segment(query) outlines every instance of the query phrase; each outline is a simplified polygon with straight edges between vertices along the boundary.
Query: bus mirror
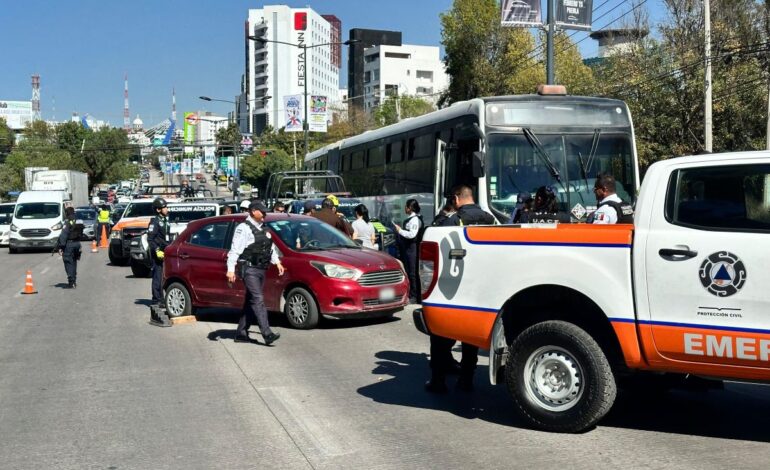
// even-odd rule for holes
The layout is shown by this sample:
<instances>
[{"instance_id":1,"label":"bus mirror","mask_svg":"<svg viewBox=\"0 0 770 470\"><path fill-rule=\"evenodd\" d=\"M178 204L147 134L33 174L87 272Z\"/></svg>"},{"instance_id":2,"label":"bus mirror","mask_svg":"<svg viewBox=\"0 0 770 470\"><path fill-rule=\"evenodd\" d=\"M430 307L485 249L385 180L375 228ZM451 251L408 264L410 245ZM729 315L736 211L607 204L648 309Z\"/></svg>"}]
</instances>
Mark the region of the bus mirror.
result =
<instances>
[{"instance_id":1,"label":"bus mirror","mask_svg":"<svg viewBox=\"0 0 770 470\"><path fill-rule=\"evenodd\" d=\"M481 140L485 140L485 135L482 129L480 128L479 124L474 122L472 128L476 137L480 139Z\"/></svg>"},{"instance_id":2,"label":"bus mirror","mask_svg":"<svg viewBox=\"0 0 770 470\"><path fill-rule=\"evenodd\" d=\"M474 151L472 158L472 174L473 178L479 178L484 176L484 153L480 151Z\"/></svg>"}]
</instances>

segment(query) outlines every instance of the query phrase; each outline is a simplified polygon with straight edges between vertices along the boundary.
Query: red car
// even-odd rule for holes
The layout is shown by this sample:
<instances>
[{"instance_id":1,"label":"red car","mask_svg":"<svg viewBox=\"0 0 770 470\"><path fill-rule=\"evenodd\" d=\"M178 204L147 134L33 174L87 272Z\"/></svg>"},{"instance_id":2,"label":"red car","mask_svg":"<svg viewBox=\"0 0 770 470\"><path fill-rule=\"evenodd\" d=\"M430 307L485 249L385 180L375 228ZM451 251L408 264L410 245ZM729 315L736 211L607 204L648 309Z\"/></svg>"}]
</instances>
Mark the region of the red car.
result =
<instances>
[{"instance_id":1,"label":"red car","mask_svg":"<svg viewBox=\"0 0 770 470\"><path fill-rule=\"evenodd\" d=\"M408 281L401 262L385 253L360 247L336 229L315 218L301 215L269 213L265 220L276 246L280 251L286 273L280 277L272 264L268 270L264 292L267 310L284 313L292 327L309 330L317 325L321 316L335 318L366 318L390 316L408 304ZM244 214L208 218L191 222L165 251L164 272L164 284L168 313L173 316L190 315L196 307L210 307L242 309L246 290L240 280L230 287L226 278L226 260L235 227L246 219Z\"/></svg>"}]
</instances>

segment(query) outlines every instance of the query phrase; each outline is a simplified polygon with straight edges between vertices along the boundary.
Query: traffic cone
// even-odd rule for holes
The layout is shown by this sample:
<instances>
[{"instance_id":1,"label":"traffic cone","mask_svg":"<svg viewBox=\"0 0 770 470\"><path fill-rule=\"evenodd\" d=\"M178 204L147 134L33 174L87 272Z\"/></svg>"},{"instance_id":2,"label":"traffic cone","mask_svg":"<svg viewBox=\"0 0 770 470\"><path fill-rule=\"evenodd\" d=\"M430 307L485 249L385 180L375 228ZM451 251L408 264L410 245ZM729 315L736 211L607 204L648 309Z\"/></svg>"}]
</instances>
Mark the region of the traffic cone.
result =
<instances>
[{"instance_id":1,"label":"traffic cone","mask_svg":"<svg viewBox=\"0 0 770 470\"><path fill-rule=\"evenodd\" d=\"M101 240L100 241L99 248L109 248L106 230L106 226L102 226Z\"/></svg>"},{"instance_id":2,"label":"traffic cone","mask_svg":"<svg viewBox=\"0 0 770 470\"><path fill-rule=\"evenodd\" d=\"M24 295L33 294L37 294L38 292L39 291L35 290L32 278L32 274L31 270L27 270L26 274L25 287L21 294L26 294Z\"/></svg>"},{"instance_id":3,"label":"traffic cone","mask_svg":"<svg viewBox=\"0 0 770 470\"><path fill-rule=\"evenodd\" d=\"M95 239L93 240L92 241L91 248L91 252L94 253L98 253L98 249L97 244Z\"/></svg>"}]
</instances>

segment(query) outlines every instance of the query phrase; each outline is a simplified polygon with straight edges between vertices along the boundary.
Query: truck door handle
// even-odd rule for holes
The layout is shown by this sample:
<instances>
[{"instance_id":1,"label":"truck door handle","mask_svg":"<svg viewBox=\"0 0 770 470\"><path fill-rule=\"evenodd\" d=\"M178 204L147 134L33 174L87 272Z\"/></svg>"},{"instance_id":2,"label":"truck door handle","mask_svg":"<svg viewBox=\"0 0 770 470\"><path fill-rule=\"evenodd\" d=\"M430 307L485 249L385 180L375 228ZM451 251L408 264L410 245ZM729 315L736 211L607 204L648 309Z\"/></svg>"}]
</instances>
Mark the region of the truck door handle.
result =
<instances>
[{"instance_id":1,"label":"truck door handle","mask_svg":"<svg viewBox=\"0 0 770 470\"><path fill-rule=\"evenodd\" d=\"M182 259L187 259L191 256L190 255L186 253L183 253L179 255L179 258Z\"/></svg>"},{"instance_id":2,"label":"truck door handle","mask_svg":"<svg viewBox=\"0 0 770 470\"><path fill-rule=\"evenodd\" d=\"M697 256L698 252L694 250L684 249L667 248L663 248L659 250L659 254L661 257L670 261L679 261L692 258Z\"/></svg>"}]
</instances>

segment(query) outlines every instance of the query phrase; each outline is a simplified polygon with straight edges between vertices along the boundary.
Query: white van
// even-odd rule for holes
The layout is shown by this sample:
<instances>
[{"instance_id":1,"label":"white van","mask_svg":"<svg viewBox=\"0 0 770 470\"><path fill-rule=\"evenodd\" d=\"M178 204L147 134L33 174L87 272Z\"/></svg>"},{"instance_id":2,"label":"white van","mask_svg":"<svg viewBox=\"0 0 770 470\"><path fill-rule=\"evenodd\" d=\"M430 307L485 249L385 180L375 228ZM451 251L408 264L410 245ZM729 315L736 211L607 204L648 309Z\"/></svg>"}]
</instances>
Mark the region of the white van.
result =
<instances>
[{"instance_id":1,"label":"white van","mask_svg":"<svg viewBox=\"0 0 770 470\"><path fill-rule=\"evenodd\" d=\"M10 232L10 227L12 220L14 210L16 203L2 203L0 206L0 246L6 246L9 244Z\"/></svg>"},{"instance_id":2,"label":"white van","mask_svg":"<svg viewBox=\"0 0 770 470\"><path fill-rule=\"evenodd\" d=\"M65 203L65 194L61 191L24 191L18 197L10 229L9 252L15 253L24 248L54 248L63 227L63 219Z\"/></svg>"}]
</instances>

